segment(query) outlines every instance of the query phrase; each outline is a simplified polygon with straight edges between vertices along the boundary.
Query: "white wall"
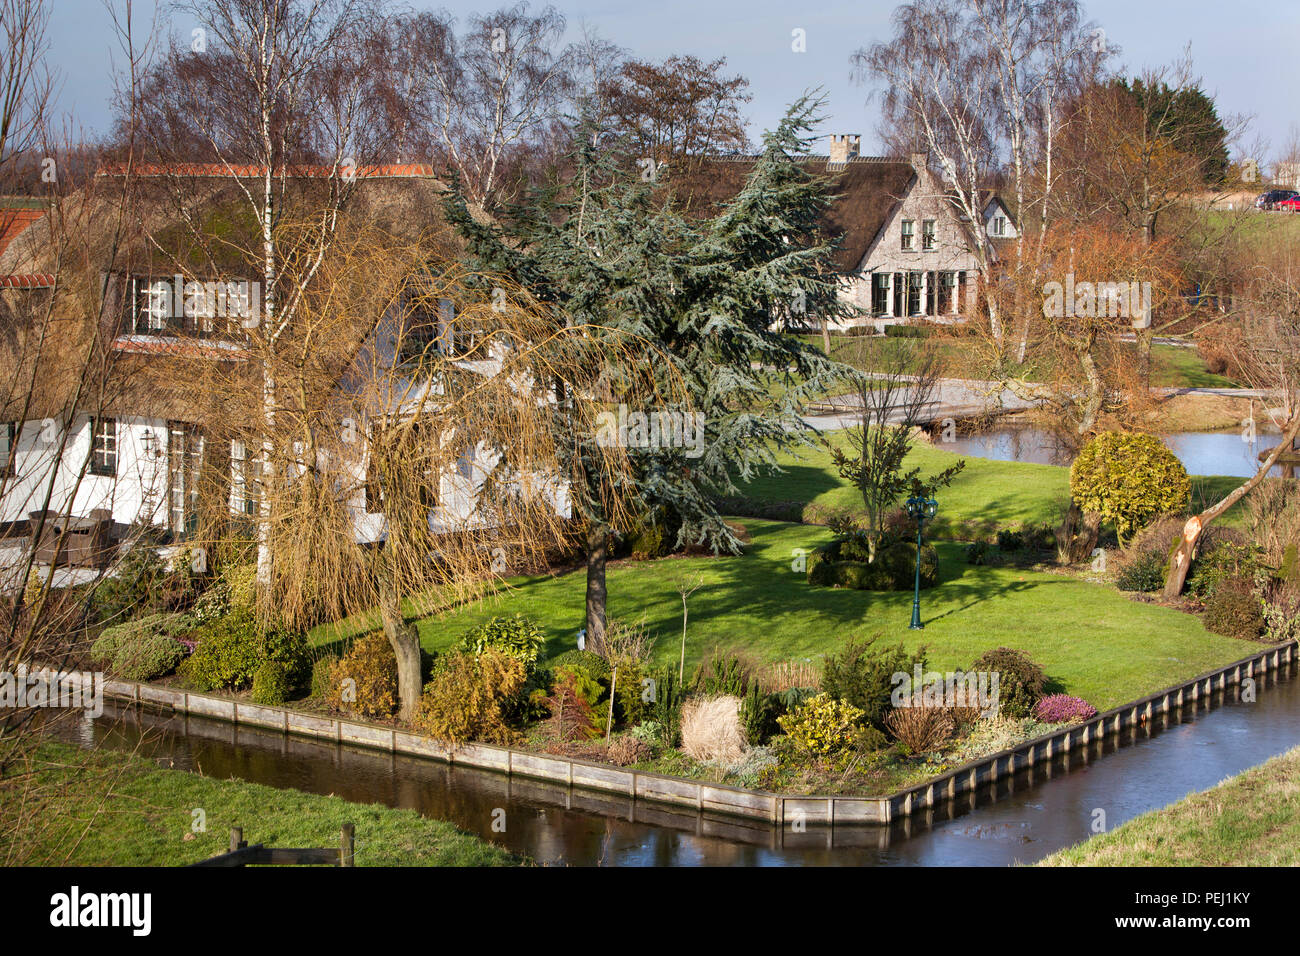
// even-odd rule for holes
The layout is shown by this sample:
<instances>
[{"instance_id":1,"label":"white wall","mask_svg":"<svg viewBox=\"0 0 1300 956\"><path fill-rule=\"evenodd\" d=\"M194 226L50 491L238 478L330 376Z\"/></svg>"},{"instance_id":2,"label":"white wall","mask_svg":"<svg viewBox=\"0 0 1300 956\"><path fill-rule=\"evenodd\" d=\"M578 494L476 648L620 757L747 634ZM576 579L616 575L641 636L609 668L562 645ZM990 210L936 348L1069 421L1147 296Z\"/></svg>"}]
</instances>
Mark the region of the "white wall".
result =
<instances>
[{"instance_id":1,"label":"white wall","mask_svg":"<svg viewBox=\"0 0 1300 956\"><path fill-rule=\"evenodd\" d=\"M166 420L137 417L117 418L118 471L115 477L94 475L86 464L91 445L90 418L85 415L77 415L59 461L54 460L59 447L59 425L52 420L25 422L18 434L14 475L7 481L0 502L0 520L8 522L27 519L29 513L43 507L52 469L55 473L50 500L51 513L63 514L71 499L73 516L83 516L96 509L109 509L115 521L127 524L141 520L165 526L167 518L167 444L169 436ZM145 455L145 433L153 432L159 454L155 457Z\"/></svg>"},{"instance_id":2,"label":"white wall","mask_svg":"<svg viewBox=\"0 0 1300 956\"><path fill-rule=\"evenodd\" d=\"M1006 210L997 202L992 202L986 207L984 215L985 231L990 238L1005 239L1013 239L1018 238L1019 234ZM1006 219L1004 231L1000 234L995 234L992 229L992 221L999 216Z\"/></svg>"}]
</instances>

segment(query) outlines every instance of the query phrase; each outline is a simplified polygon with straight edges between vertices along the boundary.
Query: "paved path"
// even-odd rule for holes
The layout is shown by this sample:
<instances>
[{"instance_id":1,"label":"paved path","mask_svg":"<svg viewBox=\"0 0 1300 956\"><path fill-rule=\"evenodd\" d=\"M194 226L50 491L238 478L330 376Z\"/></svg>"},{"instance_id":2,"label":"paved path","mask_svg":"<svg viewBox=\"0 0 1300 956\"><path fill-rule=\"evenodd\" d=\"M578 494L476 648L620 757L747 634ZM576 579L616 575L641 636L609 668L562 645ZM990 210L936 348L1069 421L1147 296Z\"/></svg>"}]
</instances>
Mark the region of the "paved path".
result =
<instances>
[{"instance_id":1,"label":"paved path","mask_svg":"<svg viewBox=\"0 0 1300 956\"><path fill-rule=\"evenodd\" d=\"M1004 415L1033 408L1033 402L992 381L945 378L937 382L931 402L927 403L921 418L926 421L940 421L946 418L961 419L992 415ZM807 404L811 414L803 416L803 421L819 432L860 425L858 397L852 393L845 393ZM1158 387L1151 390L1159 396L1184 395L1202 395L1267 400L1277 393L1261 389L1210 387ZM891 423L901 421L903 412L899 411L888 416Z\"/></svg>"}]
</instances>

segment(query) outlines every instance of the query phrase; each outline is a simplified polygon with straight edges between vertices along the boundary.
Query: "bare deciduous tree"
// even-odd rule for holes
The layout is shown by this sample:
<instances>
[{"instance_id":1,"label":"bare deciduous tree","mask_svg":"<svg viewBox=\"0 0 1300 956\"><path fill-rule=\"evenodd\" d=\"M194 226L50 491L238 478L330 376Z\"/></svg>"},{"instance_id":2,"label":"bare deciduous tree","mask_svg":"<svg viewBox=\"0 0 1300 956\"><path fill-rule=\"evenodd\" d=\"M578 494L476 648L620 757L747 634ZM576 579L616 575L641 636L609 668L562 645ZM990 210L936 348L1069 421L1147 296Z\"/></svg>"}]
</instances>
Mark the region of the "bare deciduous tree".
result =
<instances>
[{"instance_id":1,"label":"bare deciduous tree","mask_svg":"<svg viewBox=\"0 0 1300 956\"><path fill-rule=\"evenodd\" d=\"M260 314L246 324L250 349L265 372L260 383L266 439L259 443L262 470L274 468L279 453L271 444L280 397L270 369L336 237L341 216L360 178L379 155L384 135L382 87L369 54L380 25L380 4L371 0L196 0L183 6L203 30L203 43L181 48L175 41L128 102L137 128L170 191L175 212L198 249L198 257L209 273L222 274L235 256L239 267L254 270L261 280ZM213 178L232 187L252 228L243 233L215 230L200 212L195 196L209 197ZM271 498L263 498L259 526L258 584L271 585ZM193 262L183 262L176 271L193 272ZM160 256L176 254L159 243Z\"/></svg>"},{"instance_id":2,"label":"bare deciduous tree","mask_svg":"<svg viewBox=\"0 0 1300 956\"><path fill-rule=\"evenodd\" d=\"M429 140L440 145L450 166L458 173L471 200L490 209L502 188L503 173L558 122L558 109L568 100L573 88L574 49L562 44L566 21L552 6L530 15L526 1L488 14L471 15L461 36L456 34L454 21L445 14L423 13L398 21L395 28L405 34L400 61L408 95L412 98L411 115L429 126Z\"/></svg>"},{"instance_id":3,"label":"bare deciduous tree","mask_svg":"<svg viewBox=\"0 0 1300 956\"><path fill-rule=\"evenodd\" d=\"M1268 451L1256 473L1227 496L1188 520L1178 551L1171 562L1164 593L1168 598L1180 595L1202 534L1208 525L1263 482L1282 455L1295 456L1300 427L1300 260L1292 243L1276 243L1265 249L1249 249L1250 262L1241 271L1241 282L1233 297L1237 307L1235 315L1223 320L1230 330L1236 370L1251 386L1265 390L1278 403L1268 410L1268 416L1281 432L1280 441ZM1283 464L1283 480L1293 481L1294 465L1290 462Z\"/></svg>"}]
</instances>

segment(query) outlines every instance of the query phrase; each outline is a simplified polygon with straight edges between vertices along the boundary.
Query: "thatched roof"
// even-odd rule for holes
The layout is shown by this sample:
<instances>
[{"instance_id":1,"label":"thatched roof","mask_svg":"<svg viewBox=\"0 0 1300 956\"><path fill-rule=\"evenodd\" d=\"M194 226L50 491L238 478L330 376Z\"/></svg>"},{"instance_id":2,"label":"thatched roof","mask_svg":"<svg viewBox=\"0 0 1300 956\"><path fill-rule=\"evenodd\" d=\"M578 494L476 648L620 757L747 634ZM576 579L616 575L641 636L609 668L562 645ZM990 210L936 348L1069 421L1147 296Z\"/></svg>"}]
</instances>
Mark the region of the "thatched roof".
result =
<instances>
[{"instance_id":1,"label":"thatched roof","mask_svg":"<svg viewBox=\"0 0 1300 956\"><path fill-rule=\"evenodd\" d=\"M0 395L0 420L58 417L74 402L79 410L102 414L145 415L188 421L202 421L203 409L196 406L192 371L196 359L223 363L227 380L240 380L241 350L175 338L119 336L116 324L121 308L121 283L109 283L99 344L94 344L101 285L106 275L171 275L179 269L195 278L256 278L257 226L242 188L261 171L241 167L233 177L208 166L167 168L104 169L83 189L62 200L56 210L27 222L0 253L0 379L11 384ZM434 252L455 256L461 245L442 214L446 185L426 166L360 168L339 229L344 237L353 223L384 231L404 242L420 241ZM313 195L331 185L310 169L285 183L289 196L310 211ZM343 356L353 354L371 329L354 328L351 342L331 341L325 351ZM88 365L109 373L83 375ZM84 384L93 379L99 394L91 394Z\"/></svg>"},{"instance_id":2,"label":"thatched roof","mask_svg":"<svg viewBox=\"0 0 1300 956\"><path fill-rule=\"evenodd\" d=\"M876 157L854 157L843 163L831 163L826 156L813 156L803 163L811 174L830 177L833 202L824 223L825 237L839 242L834 260L840 270L847 273L856 271L875 238L917 175L910 162L900 159ZM689 213L701 216L713 215L738 194L757 157L697 159L670 182L670 187Z\"/></svg>"}]
</instances>

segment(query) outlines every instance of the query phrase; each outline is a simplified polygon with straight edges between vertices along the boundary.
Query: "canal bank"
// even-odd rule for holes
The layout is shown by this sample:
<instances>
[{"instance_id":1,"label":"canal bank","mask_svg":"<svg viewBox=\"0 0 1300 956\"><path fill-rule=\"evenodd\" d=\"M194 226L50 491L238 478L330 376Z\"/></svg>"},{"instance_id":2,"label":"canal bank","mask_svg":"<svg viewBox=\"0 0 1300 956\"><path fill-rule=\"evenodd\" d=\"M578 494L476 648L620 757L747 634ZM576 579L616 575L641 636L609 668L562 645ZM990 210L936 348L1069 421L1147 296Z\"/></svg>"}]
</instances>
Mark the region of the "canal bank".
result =
<instances>
[{"instance_id":1,"label":"canal bank","mask_svg":"<svg viewBox=\"0 0 1300 956\"><path fill-rule=\"evenodd\" d=\"M1183 704L1174 695L1166 709L1133 702L1118 734L1091 733L1068 750L1030 761L1003 758L1002 773L931 807L913 794L911 815L875 825L835 819L834 827L819 826L827 817L788 815L784 823L738 817L706 806L670 805L611 791L599 791L373 749L359 745L133 705L118 708L82 729L82 740L122 749L142 745L186 769L420 810L543 862L626 864L696 863L893 865L898 864L1001 864L1030 861L1090 836L1100 810L1110 826L1214 783L1300 743L1300 703L1292 644L1287 660L1252 677L1255 702L1245 702L1229 676L1183 686ZM500 810L510 822L505 833L492 831L493 812Z\"/></svg>"}]
</instances>

